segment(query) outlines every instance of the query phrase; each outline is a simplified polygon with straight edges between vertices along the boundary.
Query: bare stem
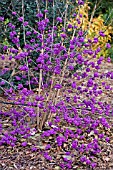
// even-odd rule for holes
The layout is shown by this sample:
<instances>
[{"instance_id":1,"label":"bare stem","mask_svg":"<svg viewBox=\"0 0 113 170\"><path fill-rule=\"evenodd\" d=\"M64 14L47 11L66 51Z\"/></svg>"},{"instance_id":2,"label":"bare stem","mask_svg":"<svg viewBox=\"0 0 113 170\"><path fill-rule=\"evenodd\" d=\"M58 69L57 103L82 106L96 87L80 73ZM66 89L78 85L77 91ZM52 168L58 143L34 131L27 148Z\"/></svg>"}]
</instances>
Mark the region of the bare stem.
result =
<instances>
[{"instance_id":1,"label":"bare stem","mask_svg":"<svg viewBox=\"0 0 113 170\"><path fill-rule=\"evenodd\" d=\"M22 0L22 9L23 23L23 32L24 40L24 44L26 44L26 39L25 32L24 19L24 0ZM29 89L31 90L30 77L30 70L27 57L26 58L26 64L28 68L28 77Z\"/></svg>"},{"instance_id":2,"label":"bare stem","mask_svg":"<svg viewBox=\"0 0 113 170\"><path fill-rule=\"evenodd\" d=\"M38 0L36 0L37 7L37 11L39 14L40 10L40 4Z\"/></svg>"},{"instance_id":3,"label":"bare stem","mask_svg":"<svg viewBox=\"0 0 113 170\"><path fill-rule=\"evenodd\" d=\"M65 61L62 73L61 77L60 84L62 84L64 77L65 72L68 62L68 57ZM60 91L60 89L58 89L55 100L55 106L57 102L57 101ZM74 29L73 34L71 40L73 39L76 31L76 29ZM69 56L70 53L70 49L69 47L68 54Z\"/></svg>"},{"instance_id":4,"label":"bare stem","mask_svg":"<svg viewBox=\"0 0 113 170\"><path fill-rule=\"evenodd\" d=\"M88 29L90 28L91 24L92 21L97 7L97 0L93 9L93 12L92 12L89 24Z\"/></svg>"},{"instance_id":5,"label":"bare stem","mask_svg":"<svg viewBox=\"0 0 113 170\"><path fill-rule=\"evenodd\" d=\"M38 94L40 97L42 83L42 68L40 68L39 81ZM39 129L40 121L39 110L40 112L39 106L38 106L37 107L37 129ZM43 37L42 46L43 48L44 42L44 30L43 32ZM41 53L42 55L44 53L44 49L42 48ZM40 102L38 102L38 104L39 105Z\"/></svg>"},{"instance_id":6,"label":"bare stem","mask_svg":"<svg viewBox=\"0 0 113 170\"><path fill-rule=\"evenodd\" d=\"M22 0L22 10L23 22L23 34L24 40L24 44L26 44L25 29L24 22L24 0Z\"/></svg>"},{"instance_id":7,"label":"bare stem","mask_svg":"<svg viewBox=\"0 0 113 170\"><path fill-rule=\"evenodd\" d=\"M48 104L48 102L51 96L52 92L53 85L55 77L55 74L53 74L52 79L51 85L50 89L49 94L46 101L46 107ZM49 113L47 112L45 112L42 118L42 120L40 124L40 128L42 131L42 128L49 115Z\"/></svg>"},{"instance_id":8,"label":"bare stem","mask_svg":"<svg viewBox=\"0 0 113 170\"><path fill-rule=\"evenodd\" d=\"M64 29L65 31L67 17L67 14L68 4L66 0L66 10L65 11L67 12L65 12L64 25Z\"/></svg>"},{"instance_id":9,"label":"bare stem","mask_svg":"<svg viewBox=\"0 0 113 170\"><path fill-rule=\"evenodd\" d=\"M39 82L38 95L40 96L41 91L42 77L42 69L40 69L40 73ZM37 107L37 129L39 129L39 125L40 121L39 112L40 110L38 105ZM38 104L39 106L39 101Z\"/></svg>"}]
</instances>

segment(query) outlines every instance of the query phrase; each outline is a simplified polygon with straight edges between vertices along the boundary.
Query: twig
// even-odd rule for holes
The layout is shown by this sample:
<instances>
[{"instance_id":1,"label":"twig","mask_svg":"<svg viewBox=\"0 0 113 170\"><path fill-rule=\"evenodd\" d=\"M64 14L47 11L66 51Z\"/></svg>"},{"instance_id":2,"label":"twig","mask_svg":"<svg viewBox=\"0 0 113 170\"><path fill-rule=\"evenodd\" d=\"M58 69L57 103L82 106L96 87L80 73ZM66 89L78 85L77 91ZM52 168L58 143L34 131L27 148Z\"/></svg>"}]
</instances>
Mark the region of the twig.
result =
<instances>
[{"instance_id":1,"label":"twig","mask_svg":"<svg viewBox=\"0 0 113 170\"><path fill-rule=\"evenodd\" d=\"M11 105L24 106L30 106L27 104L21 104L10 102L4 102L0 100L1 105L2 104ZM83 110L81 109L85 110L90 111L93 109L87 108L74 107L78 110ZM67 108L72 108L72 106L67 106ZM32 105L34 107L38 107L33 105ZM112 111L109 112L112 113ZM100 114L100 116L101 116L101 115Z\"/></svg>"},{"instance_id":2,"label":"twig","mask_svg":"<svg viewBox=\"0 0 113 170\"><path fill-rule=\"evenodd\" d=\"M113 8L110 12L110 13L107 18L105 22L103 23L106 24L111 15L113 11ZM112 18L113 20L113 17Z\"/></svg>"},{"instance_id":3,"label":"twig","mask_svg":"<svg viewBox=\"0 0 113 170\"><path fill-rule=\"evenodd\" d=\"M66 58L63 68L62 74L61 77L60 84L62 84L64 77L65 72L68 61L68 58ZM55 99L55 103L56 105L57 101L60 91L60 89L58 89L57 94ZM71 40L73 39L76 31L76 29L74 29L73 34ZM70 53L70 49L69 47L68 54L69 56Z\"/></svg>"},{"instance_id":4,"label":"twig","mask_svg":"<svg viewBox=\"0 0 113 170\"><path fill-rule=\"evenodd\" d=\"M24 39L24 43L26 46L26 41L25 32L24 19L24 0L22 0L22 9L23 23L23 33ZM26 64L28 68L28 77L29 89L31 90L30 77L30 70L27 57L26 58Z\"/></svg>"},{"instance_id":5,"label":"twig","mask_svg":"<svg viewBox=\"0 0 113 170\"><path fill-rule=\"evenodd\" d=\"M24 106L28 106L28 104L20 104L12 102L4 102L0 100L1 105L2 104L15 105ZM35 105L35 107L36 107L36 106Z\"/></svg>"},{"instance_id":6,"label":"twig","mask_svg":"<svg viewBox=\"0 0 113 170\"><path fill-rule=\"evenodd\" d=\"M38 0L36 0L37 7L37 11L39 14L40 10L40 5Z\"/></svg>"},{"instance_id":7,"label":"twig","mask_svg":"<svg viewBox=\"0 0 113 170\"><path fill-rule=\"evenodd\" d=\"M67 14L68 4L66 0L66 9L64 21L64 29L65 31L67 17Z\"/></svg>"},{"instance_id":8,"label":"twig","mask_svg":"<svg viewBox=\"0 0 113 170\"><path fill-rule=\"evenodd\" d=\"M6 80L2 78L0 78L0 80L2 80L9 84L10 86L14 88L14 90L16 90L18 89L11 84L11 83Z\"/></svg>"},{"instance_id":9,"label":"twig","mask_svg":"<svg viewBox=\"0 0 113 170\"><path fill-rule=\"evenodd\" d=\"M47 119L50 115L50 113L46 113L48 112L44 113L44 114L40 123L40 128L41 130L43 126ZM52 92L53 84L55 78L55 74L53 74L52 79L51 85L50 89L49 94L46 101L46 107L47 105L47 104L50 98Z\"/></svg>"},{"instance_id":10,"label":"twig","mask_svg":"<svg viewBox=\"0 0 113 170\"><path fill-rule=\"evenodd\" d=\"M91 15L90 22L89 21L88 31L91 25L91 23L93 19L97 6L97 0L96 0L95 7L94 5L93 11ZM100 0L100 1L101 1L102 0Z\"/></svg>"},{"instance_id":11,"label":"twig","mask_svg":"<svg viewBox=\"0 0 113 170\"><path fill-rule=\"evenodd\" d=\"M25 29L24 22L24 0L22 0L22 10L23 22L23 34L24 40L24 44L26 44Z\"/></svg>"}]
</instances>

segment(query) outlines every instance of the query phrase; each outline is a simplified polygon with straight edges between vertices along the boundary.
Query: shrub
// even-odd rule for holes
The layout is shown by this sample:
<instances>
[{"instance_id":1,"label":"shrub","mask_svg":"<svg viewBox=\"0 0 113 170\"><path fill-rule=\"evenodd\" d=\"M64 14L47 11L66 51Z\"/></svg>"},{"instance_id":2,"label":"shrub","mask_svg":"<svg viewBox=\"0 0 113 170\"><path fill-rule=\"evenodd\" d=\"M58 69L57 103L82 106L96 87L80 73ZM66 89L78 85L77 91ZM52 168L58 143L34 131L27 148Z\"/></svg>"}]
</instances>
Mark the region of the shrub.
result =
<instances>
[{"instance_id":1,"label":"shrub","mask_svg":"<svg viewBox=\"0 0 113 170\"><path fill-rule=\"evenodd\" d=\"M21 46L18 32L12 23L8 23L8 25L10 32L8 37L14 46L4 46L3 49L4 54L0 55L3 61L7 55L10 61L15 60L16 64L13 69L10 77L6 80L3 75L12 68L6 67L1 70L1 74L2 76L0 84L2 89L7 97L8 102L1 102L5 104L12 104L12 107L7 110L2 109L0 112L1 121L0 126L0 145L11 145L13 148L20 140L23 147L27 146L27 140L37 133L41 133L41 137L44 141L53 137L54 141L53 147L50 145L45 148L47 152L42 149L43 156L50 162L55 156L49 155L48 150L51 151L51 147L62 149L64 150L64 154L60 162L60 166L64 169L66 168L71 169L76 164L82 164L88 167L95 167L97 163L93 161L92 157L101 153L101 141L109 142L106 131L111 128L105 117L113 113L112 105L106 101L100 101L102 95L104 90L111 92L113 90L111 86L107 84L107 79L113 79L113 72L101 73L99 72L100 66L104 59L101 55L96 61L95 58L102 49L99 45L96 49L91 48L93 44L98 43L97 36L91 39L87 39L87 34L80 28L81 22L78 17L74 14L74 16L78 24L76 25L69 24L67 18L66 18L68 10L68 4L66 4L64 15L53 19L53 25L51 26L47 9L42 12L40 12L34 17L37 26L34 30L24 18L24 11L22 8L22 16L18 16L15 11L12 11L12 17L17 17L23 31L23 49ZM4 119L7 119L12 125L8 124L7 131L5 129ZM77 4L80 9L84 4L83 0L78 0ZM100 29L100 33L99 37L104 37L104 33ZM61 22L63 26L59 32L58 26ZM6 82L10 85L9 89L5 88ZM31 150L36 150L39 146L37 146ZM106 48L111 47L107 43ZM72 29L71 34L68 28ZM106 78L106 82L102 81ZM54 1L52 1L53 5L54 7ZM78 161L76 158L78 155Z\"/></svg>"},{"instance_id":2,"label":"shrub","mask_svg":"<svg viewBox=\"0 0 113 170\"><path fill-rule=\"evenodd\" d=\"M86 38L86 40L90 39L93 40L95 36L98 37L100 33L100 31L104 32L104 36L100 36L98 39L98 43L92 45L92 49L95 50L99 45L102 50L98 54L99 58L101 56L107 57L111 56L110 54L110 50L108 49L106 49L106 43L111 42L112 35L113 33L113 28L111 23L112 21L108 24L110 25L106 25L103 18L103 16L101 13L98 17L94 17L94 16L96 9L96 5L95 5L91 15L89 15L90 5L91 4L87 1L86 1L83 6L82 6L78 9L79 13L78 12L77 17L81 22L81 24L79 24L79 28L81 27L83 31L88 32L85 34L87 34L85 38ZM69 24L75 25L74 24L78 26L77 23L76 19L71 18L69 22ZM111 12L106 20L108 20L108 18L112 16ZM112 49L113 51L113 46ZM80 12L80 16L79 14Z\"/></svg>"}]
</instances>

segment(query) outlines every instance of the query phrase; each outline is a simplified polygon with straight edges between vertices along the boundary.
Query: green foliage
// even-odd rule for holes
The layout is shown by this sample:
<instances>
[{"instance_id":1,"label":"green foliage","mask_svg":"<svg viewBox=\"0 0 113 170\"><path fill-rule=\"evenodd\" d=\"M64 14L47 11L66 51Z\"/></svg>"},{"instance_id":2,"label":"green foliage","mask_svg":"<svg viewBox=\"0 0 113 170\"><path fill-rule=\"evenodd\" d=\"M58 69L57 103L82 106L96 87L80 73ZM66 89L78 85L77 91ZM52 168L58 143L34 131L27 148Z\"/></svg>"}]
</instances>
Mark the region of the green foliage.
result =
<instances>
[{"instance_id":1,"label":"green foliage","mask_svg":"<svg viewBox=\"0 0 113 170\"><path fill-rule=\"evenodd\" d=\"M1 0L0 3L0 16L4 16L4 21L1 26L1 32L0 43L6 42L6 37L8 37L8 32L10 32L10 30L8 27L8 23L11 22L16 26L16 30L20 36L21 47L23 47L23 41L24 43L23 36L23 29L18 21L17 17L23 16L22 15L22 1L14 0ZM43 1L39 2L40 11L43 12L46 8L47 6L48 12L47 16L50 20L51 25L53 25L53 18L55 18L59 16L63 18L65 17L64 12L66 10L66 6L65 1L57 0L57 1L55 0L54 7L52 1L48 1L42 0ZM29 22L30 27L36 29L37 27L35 20L36 22L36 15L38 12L38 10L37 5L35 0L31 1L27 0L24 0L24 20ZM69 20L70 14L71 14L73 10L76 5L75 1L68 0L68 7L67 16L66 16ZM18 14L14 17L12 17L12 11L16 11L17 13ZM10 41L9 39L8 42L9 43L12 45L13 45ZM26 31L30 29L26 28Z\"/></svg>"},{"instance_id":2,"label":"green foliage","mask_svg":"<svg viewBox=\"0 0 113 170\"><path fill-rule=\"evenodd\" d=\"M103 14L104 17L104 15L107 16L103 18L106 20L106 19L110 13L113 8L113 1L111 0L99 0L95 1L93 0L89 0L87 1L91 2L90 7L90 12L89 10L90 13L89 14L90 16L95 5L95 2L97 4L96 13L95 11L94 17L98 17L99 15ZM110 19L109 17L109 22L107 23L109 23L111 18L112 18L113 15L112 14Z\"/></svg>"}]
</instances>

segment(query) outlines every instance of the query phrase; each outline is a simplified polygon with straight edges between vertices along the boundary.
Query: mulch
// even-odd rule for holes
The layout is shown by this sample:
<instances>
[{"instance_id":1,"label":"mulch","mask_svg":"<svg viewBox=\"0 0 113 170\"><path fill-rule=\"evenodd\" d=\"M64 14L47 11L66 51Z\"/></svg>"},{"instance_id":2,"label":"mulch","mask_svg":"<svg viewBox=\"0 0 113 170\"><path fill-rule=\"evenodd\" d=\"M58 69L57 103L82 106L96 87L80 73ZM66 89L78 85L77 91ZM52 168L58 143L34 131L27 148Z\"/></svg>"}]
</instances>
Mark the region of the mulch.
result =
<instances>
[{"instance_id":1,"label":"mulch","mask_svg":"<svg viewBox=\"0 0 113 170\"><path fill-rule=\"evenodd\" d=\"M39 137L39 133L34 135L38 136L36 139L35 136L31 138L26 147L22 147L20 143L18 143L16 147L5 146L0 146L0 170L50 170L60 170L59 165L62 161L64 152L64 149L61 148L56 146L56 143L54 143L54 137L45 141ZM110 137L110 143L106 143L105 141L100 142L102 150L102 152L96 157L94 157L95 161L96 163L97 161L97 167L93 169L98 170L113 170L113 118L111 114L110 116L106 116L107 121L108 121L111 126L111 127L108 131L104 132ZM113 106L113 90L111 91L106 91L106 89L102 96L98 98L98 100L105 101ZM51 144L52 145L52 149L50 151L50 155L51 153L53 159L50 161L46 160L43 156L44 149L47 144ZM100 71L101 73L109 71L113 71L113 63L108 63L104 61L101 67ZM76 159L80 159L79 158L80 155L76 155L78 156L75 158L75 164L72 169L73 170L91 170L91 168L86 168L86 166L81 164L76 164ZM113 87L113 79L108 79L106 83ZM38 145L37 146L37 150L33 152L32 149L32 144ZM5 101L8 99L3 96L0 96L0 100ZM4 107L4 105L0 103L0 108ZM99 116L97 115L93 115L94 117ZM98 81L97 79L97 83L101 83ZM101 80L104 81L104 80L105 79ZM67 82L69 82L68 79ZM103 130L105 129L100 129ZM71 144L66 144L69 145ZM65 146L68 147L70 146Z\"/></svg>"}]
</instances>

